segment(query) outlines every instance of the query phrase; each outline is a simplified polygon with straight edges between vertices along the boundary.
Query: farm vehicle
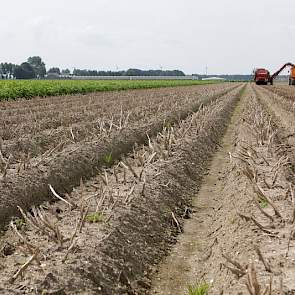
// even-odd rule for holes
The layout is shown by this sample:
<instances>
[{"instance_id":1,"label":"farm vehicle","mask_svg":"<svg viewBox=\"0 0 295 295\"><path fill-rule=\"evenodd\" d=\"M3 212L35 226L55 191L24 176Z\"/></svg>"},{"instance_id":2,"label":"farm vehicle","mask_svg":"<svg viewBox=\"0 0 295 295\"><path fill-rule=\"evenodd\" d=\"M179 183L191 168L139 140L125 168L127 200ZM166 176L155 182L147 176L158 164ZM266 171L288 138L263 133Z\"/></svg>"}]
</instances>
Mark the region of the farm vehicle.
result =
<instances>
[{"instance_id":1,"label":"farm vehicle","mask_svg":"<svg viewBox=\"0 0 295 295\"><path fill-rule=\"evenodd\" d=\"M271 75L269 71L265 69L261 68L256 69L254 73L254 80L257 85L267 85L269 82L272 86L274 80L285 68L290 67L289 84L290 85L295 85L295 65L292 63L285 63L281 68Z\"/></svg>"},{"instance_id":2,"label":"farm vehicle","mask_svg":"<svg viewBox=\"0 0 295 295\"><path fill-rule=\"evenodd\" d=\"M256 69L254 75L254 80L257 85L267 85L267 84L270 80L270 72L267 70L263 68L258 68L260 69Z\"/></svg>"}]
</instances>

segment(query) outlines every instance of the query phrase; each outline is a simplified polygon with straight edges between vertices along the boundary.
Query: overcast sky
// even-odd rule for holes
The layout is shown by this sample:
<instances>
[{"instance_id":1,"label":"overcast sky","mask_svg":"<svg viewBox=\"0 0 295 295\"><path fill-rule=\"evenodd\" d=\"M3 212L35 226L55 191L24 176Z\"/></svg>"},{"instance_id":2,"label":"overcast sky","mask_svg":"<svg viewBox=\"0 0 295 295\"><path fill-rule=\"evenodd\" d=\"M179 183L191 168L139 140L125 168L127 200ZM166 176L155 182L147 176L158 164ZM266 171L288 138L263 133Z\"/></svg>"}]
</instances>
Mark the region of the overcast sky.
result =
<instances>
[{"instance_id":1,"label":"overcast sky","mask_svg":"<svg viewBox=\"0 0 295 295\"><path fill-rule=\"evenodd\" d=\"M1 0L0 32L0 61L20 63L33 55L40 55L48 67L102 69L118 70L131 68L156 69L180 69L188 73L204 73L207 65L209 74L238 73L250 73L254 67L266 67L272 71L287 61L295 61L295 0L202 0L70 0Z\"/></svg>"}]
</instances>

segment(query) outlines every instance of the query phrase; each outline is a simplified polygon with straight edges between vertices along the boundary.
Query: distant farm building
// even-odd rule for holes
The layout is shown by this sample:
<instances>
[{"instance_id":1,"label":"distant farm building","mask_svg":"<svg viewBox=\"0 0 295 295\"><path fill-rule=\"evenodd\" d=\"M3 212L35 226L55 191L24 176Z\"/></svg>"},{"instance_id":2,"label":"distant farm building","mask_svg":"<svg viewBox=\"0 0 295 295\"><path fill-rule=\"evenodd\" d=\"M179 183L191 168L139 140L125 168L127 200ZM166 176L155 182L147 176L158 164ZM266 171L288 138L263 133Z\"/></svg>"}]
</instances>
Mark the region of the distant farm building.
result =
<instances>
[{"instance_id":1,"label":"distant farm building","mask_svg":"<svg viewBox=\"0 0 295 295\"><path fill-rule=\"evenodd\" d=\"M207 80L218 80L222 81L227 80L225 78L217 77L208 77L207 78L203 78L201 79L206 81Z\"/></svg>"}]
</instances>

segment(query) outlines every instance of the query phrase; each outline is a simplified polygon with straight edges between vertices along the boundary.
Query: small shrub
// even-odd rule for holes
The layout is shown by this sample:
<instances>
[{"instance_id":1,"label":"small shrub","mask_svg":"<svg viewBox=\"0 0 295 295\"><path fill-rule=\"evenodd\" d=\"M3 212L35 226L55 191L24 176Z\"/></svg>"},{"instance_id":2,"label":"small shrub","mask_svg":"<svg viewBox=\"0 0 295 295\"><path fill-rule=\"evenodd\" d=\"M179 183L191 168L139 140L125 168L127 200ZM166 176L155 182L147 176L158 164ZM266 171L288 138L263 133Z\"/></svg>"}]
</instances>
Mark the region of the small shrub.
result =
<instances>
[{"instance_id":1,"label":"small shrub","mask_svg":"<svg viewBox=\"0 0 295 295\"><path fill-rule=\"evenodd\" d=\"M191 285L188 286L188 294L191 295L206 295L208 293L210 286L208 283L204 282L202 283L200 283L193 286Z\"/></svg>"},{"instance_id":2,"label":"small shrub","mask_svg":"<svg viewBox=\"0 0 295 295\"><path fill-rule=\"evenodd\" d=\"M26 224L25 220L21 218L16 218L15 220L14 218L14 223L17 229L19 230L23 228Z\"/></svg>"},{"instance_id":3,"label":"small shrub","mask_svg":"<svg viewBox=\"0 0 295 295\"><path fill-rule=\"evenodd\" d=\"M104 156L104 158L103 158L105 163L110 166L113 164L113 160L112 153L109 154Z\"/></svg>"},{"instance_id":4,"label":"small shrub","mask_svg":"<svg viewBox=\"0 0 295 295\"><path fill-rule=\"evenodd\" d=\"M265 208L269 205L268 204L267 200L261 199L259 202L261 208Z\"/></svg>"},{"instance_id":5,"label":"small shrub","mask_svg":"<svg viewBox=\"0 0 295 295\"><path fill-rule=\"evenodd\" d=\"M94 212L96 213L91 213L86 216L85 220L90 223L98 223L103 221L104 219L104 218L103 214L99 212Z\"/></svg>"}]
</instances>

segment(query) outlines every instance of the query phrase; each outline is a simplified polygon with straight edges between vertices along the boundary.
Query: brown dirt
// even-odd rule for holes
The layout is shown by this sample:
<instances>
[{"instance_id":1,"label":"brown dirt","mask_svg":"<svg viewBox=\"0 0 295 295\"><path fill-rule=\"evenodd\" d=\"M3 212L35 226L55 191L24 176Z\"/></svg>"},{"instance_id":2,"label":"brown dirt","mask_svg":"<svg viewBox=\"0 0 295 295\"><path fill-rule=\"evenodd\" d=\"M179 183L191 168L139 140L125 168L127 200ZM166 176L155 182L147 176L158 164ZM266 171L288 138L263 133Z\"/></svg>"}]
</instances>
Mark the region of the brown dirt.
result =
<instances>
[{"instance_id":1,"label":"brown dirt","mask_svg":"<svg viewBox=\"0 0 295 295\"><path fill-rule=\"evenodd\" d=\"M59 202L53 205L48 204L44 212L58 224L63 236L68 237L74 231L76 219L80 216L79 208L88 200L89 212L102 212L104 222L92 223L86 222L82 231L77 233L74 247L64 263L62 261L69 247L69 241L58 247L53 241L53 237L49 238L37 231L28 224L20 229L22 235L40 250L41 267L33 263L25 273L12 284L7 282L27 258L20 242L11 231L7 231L1 242L3 257L0 262L3 267L1 274L1 294L11 294L18 293L29 294L33 292L48 294L104 294L143 294L150 284L148 279L156 264L167 251L168 247L175 241L175 234L182 229L182 219L189 216L191 197L196 191L212 154L218 146L218 141L224 132L231 114L239 97L238 89L220 98L214 99L198 111L174 126L167 127L150 141L149 146L137 146L124 162L129 163L134 171L116 165L103 171L96 177L76 188L67 199L72 201L79 207L70 209L66 204ZM118 143L127 147L126 138ZM148 163L142 167L141 161ZM143 176L139 177L142 171Z\"/></svg>"},{"instance_id":2,"label":"brown dirt","mask_svg":"<svg viewBox=\"0 0 295 295\"><path fill-rule=\"evenodd\" d=\"M295 230L294 226L295 208L294 106L287 94L275 93L273 89L248 85L241 101L236 108L238 90L231 91L222 97L206 98L207 104L195 113L188 116L190 105L185 112L183 107L173 119L177 124L163 126L163 116L148 134L153 135L148 143L145 138L146 125L114 134L113 141L105 143L112 148L121 146L114 158L123 161L100 166L102 171L91 171L90 166L110 151L100 146L102 152L94 160L95 145L86 147L81 145L82 154L78 157L72 149L62 163L54 162L60 170L53 170L57 177L54 186L59 193L78 183L82 171L85 176L97 175L86 182L82 182L68 195L62 196L76 205L72 208L63 202L45 203L43 212L60 230L65 239L60 246L53 240L58 237L52 233L46 234L20 219L13 220L26 240L25 244L9 227L0 240L0 290L1 294L163 294L187 294L187 286L203 282L210 284L209 294L262 294L272 281L271 290L263 294L295 294ZM27 270L12 283L8 282L30 256L25 246L28 240L37 251L41 264L31 263ZM86 208L90 211L86 214L100 213L102 219L92 224L88 219L74 237L72 247L68 238L73 234L77 221ZM48 180L54 179L40 177L40 183L29 185L36 193L41 186L46 196ZM28 205L11 199L4 203L8 208L18 205ZM60 171L76 171L76 182ZM262 291L249 291L255 275L258 282L255 286ZM170 255L157 266L170 247ZM29 178L19 178L21 183L30 182ZM48 177L46 168L38 174ZM32 195L32 191L26 191L27 201ZM27 216L35 218L32 209ZM292 95L292 88L283 90ZM218 150L210 163L210 160L219 145ZM221 146L219 141L225 132ZM11 180L11 192L15 189ZM126 159L120 157L124 152Z\"/></svg>"},{"instance_id":3,"label":"brown dirt","mask_svg":"<svg viewBox=\"0 0 295 295\"><path fill-rule=\"evenodd\" d=\"M127 125L132 129L136 125L148 124L153 121L156 114L161 114L180 110L196 101L196 96L201 97L205 97L222 92L229 86L223 86L213 88L208 91L208 88L184 88L181 93L179 89L172 89L168 92L161 93L160 91L152 92L154 91L138 93L139 97L125 94L120 99L116 96L107 99L103 97L96 96L97 104L88 103L84 107L80 105L81 101L77 102L78 106L75 110L67 108L67 105L62 106L59 111L53 110L40 112L39 118L35 113L26 114L27 122L24 122L23 118L18 115L14 116L16 123L10 125L5 123L5 129L2 146L2 153L7 158L11 155L11 163L16 164L20 164L25 156L29 157L30 162L38 161L40 157L45 153L54 149L54 154L61 152L65 146L74 143L82 143L100 139L111 134L110 124L116 130L116 126L120 126L120 122L128 117ZM7 121L11 123L13 118L7 115ZM65 144L56 149L61 143Z\"/></svg>"},{"instance_id":4,"label":"brown dirt","mask_svg":"<svg viewBox=\"0 0 295 295\"><path fill-rule=\"evenodd\" d=\"M282 96L288 99L294 104L295 98L295 93L293 87L292 87L285 85L277 85L275 86L265 87L263 88L267 89L280 96Z\"/></svg>"},{"instance_id":5,"label":"brown dirt","mask_svg":"<svg viewBox=\"0 0 295 295\"><path fill-rule=\"evenodd\" d=\"M283 107L271 103L268 96L255 86L256 93L260 93L259 102L250 87L234 114L232 122L229 126L221 147L213 159L209 173L204 179L200 190L193 202L194 206L194 213L191 220L187 221L184 227L184 233L180 236L179 241L159 268L159 273L153 278L152 294L188 294L188 286L206 282L210 285L209 294L251 294L247 289L246 285L249 280L251 265L254 267L262 293L272 277L272 292L264 294L295 294L295 260L293 227L293 207L290 186L290 177L293 173L291 164L287 164L288 158L281 158L288 156L287 150L281 149L282 143L281 130L263 109L260 100L277 114ZM253 200L257 198L257 184L275 205L281 217L277 217L269 202L262 201L257 207ZM258 255L255 246L259 249L269 268L265 267ZM272 217L272 223L261 211L258 207ZM285 159L285 164L279 165L278 159ZM230 162L228 155L229 151L233 157ZM250 171L249 178L244 174ZM286 122L285 127L289 126L290 122ZM278 115L277 120L281 122ZM257 292L252 294L262 294Z\"/></svg>"},{"instance_id":6,"label":"brown dirt","mask_svg":"<svg viewBox=\"0 0 295 295\"><path fill-rule=\"evenodd\" d=\"M221 91L201 97L196 101L190 98L190 102L183 106L179 105L176 110L161 112L149 118L150 120L141 124L137 122L120 130L115 130L110 133L106 133L104 137L86 142L68 145L60 152L50 156L35 168L31 166L26 170L16 173L19 166L8 169L6 177L0 181L0 225L6 222L12 215L17 213L17 205L26 209L35 204L39 204L44 201L52 199L52 194L47 186L50 184L61 194L70 192L73 187L79 184L81 177L87 179L97 173L97 169L106 166L105 159L106 155L112 155L112 160L120 159L121 156L131 151L135 143L141 144L147 141L147 134L153 136L162 130L165 124L172 124L180 119L183 119L193 111L197 110L201 104L207 104L230 90L226 86L226 89Z\"/></svg>"},{"instance_id":7,"label":"brown dirt","mask_svg":"<svg viewBox=\"0 0 295 295\"><path fill-rule=\"evenodd\" d=\"M295 183L294 175L295 173L295 127L294 123L295 115L295 106L293 102L290 105L290 100L284 96L278 95L276 93L272 93L272 89L267 90L263 90L261 87L256 90L261 102L268 111L272 116L279 130L278 135L278 141L282 143L281 151L287 154L290 160L293 165L291 168L291 173L289 173L288 179L294 183ZM290 93L295 91L294 87L289 87L288 92Z\"/></svg>"},{"instance_id":8,"label":"brown dirt","mask_svg":"<svg viewBox=\"0 0 295 295\"><path fill-rule=\"evenodd\" d=\"M147 110L154 111L163 103L166 108L169 101L172 106L181 98L183 103L187 102L184 98L194 95L194 99L198 95L206 95L207 91L221 90L231 86L228 84L217 85L185 87L181 87L162 89L134 90L121 92L95 93L87 95L63 96L58 99L50 97L42 99L34 99L26 102L30 107L24 105L21 101L7 102L0 102L0 106L5 109L0 112L0 136L5 140L17 139L25 134L36 135L41 131L55 129L62 126L66 127L76 123L91 121L103 117L119 115L122 107L123 112L139 107L141 112L147 113Z\"/></svg>"},{"instance_id":9,"label":"brown dirt","mask_svg":"<svg viewBox=\"0 0 295 295\"><path fill-rule=\"evenodd\" d=\"M295 237L294 218L295 206L294 105L286 94L275 92L272 87L248 86L241 101L235 109L238 90L232 91L221 97L204 96L206 104L194 114L190 112L197 104L181 108L171 117L177 124L162 126L167 113L159 118L159 126L153 118L153 126L148 125L151 139L148 143L145 136L147 125L143 124L113 134L97 153L98 141L91 141L89 146L77 144L81 153L75 153L74 145L65 147L67 153L56 158L48 167L56 167L51 174L42 165L38 174L33 172L25 178L23 174L15 175L20 185L26 183L29 190L16 192L12 176L6 184L8 194L24 192L27 203L13 198L5 200L5 192L0 186L3 202L7 209L20 205L29 209L32 196L49 195L47 185L52 179L58 194L67 190L70 194L61 195L76 206L72 207L63 202L43 203L43 213L58 228L65 239L60 246L54 240L58 237L51 232L47 234L18 218L13 219L26 243L9 228L0 239L0 294L9 294L187 294L187 286L207 281L210 285L209 294L262 294L272 280L272 291L263 294L295 294ZM28 241L37 252L41 265L34 262L13 282L9 281L29 258ZM93 223L88 220L73 237L73 245L69 239L73 234L81 214L88 208L87 216L98 212L101 219ZM113 157L123 161L107 165L101 159L115 147L120 147ZM256 273L261 292L248 291L246 286ZM88 181L83 181L70 192L71 187L77 185L82 174L85 178L96 175ZM94 171L89 166L100 161L100 170ZM168 252L171 247L170 255L158 267L157 265ZM34 218L34 210L30 209L27 216ZM292 95L292 88L286 88L285 93ZM219 141L226 130L221 146ZM218 150L210 163L210 160L219 145ZM257 255L260 250L264 261ZM229 119L235 107L230 124Z\"/></svg>"}]
</instances>

